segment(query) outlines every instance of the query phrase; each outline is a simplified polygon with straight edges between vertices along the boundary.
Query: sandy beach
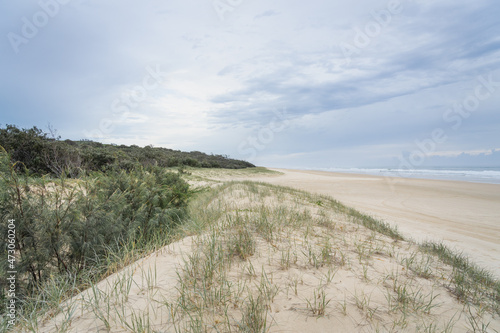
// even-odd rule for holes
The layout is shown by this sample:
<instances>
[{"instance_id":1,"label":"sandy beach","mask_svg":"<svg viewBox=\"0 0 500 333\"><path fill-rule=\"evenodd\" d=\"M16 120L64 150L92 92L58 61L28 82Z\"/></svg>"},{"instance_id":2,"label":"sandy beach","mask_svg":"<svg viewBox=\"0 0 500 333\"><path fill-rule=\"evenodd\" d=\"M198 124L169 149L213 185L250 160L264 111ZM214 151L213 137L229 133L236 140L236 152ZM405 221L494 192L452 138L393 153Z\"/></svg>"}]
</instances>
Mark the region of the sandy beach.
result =
<instances>
[{"instance_id":1,"label":"sandy beach","mask_svg":"<svg viewBox=\"0 0 500 333\"><path fill-rule=\"evenodd\" d=\"M451 264L440 259L441 254L424 250L417 244L402 237L384 224L317 194L326 194L347 205L399 227L404 236L420 240L440 240L468 254L474 262L500 276L498 212L499 185L412 179L387 179L382 177L322 172L256 168L247 170L211 170L193 169L184 175L193 185L207 190L195 198L190 208L190 217L179 231L178 240L121 269L77 295L59 303L57 311L37 320L37 332L55 332L63 328L68 332L106 331L111 332L200 332L445 332L500 331L497 284L488 276L458 260ZM246 179L251 182L231 181Z\"/></svg>"},{"instance_id":2,"label":"sandy beach","mask_svg":"<svg viewBox=\"0 0 500 333\"><path fill-rule=\"evenodd\" d=\"M348 174L319 171L304 171L284 169L272 169L285 174L271 177L262 177L257 180L275 184L288 186L331 196L347 205L397 226L404 235L419 240L442 240L452 248L462 251L473 259L478 264L493 272L496 276L500 278L500 185L452 181L399 178L390 178L379 176Z\"/></svg>"}]
</instances>

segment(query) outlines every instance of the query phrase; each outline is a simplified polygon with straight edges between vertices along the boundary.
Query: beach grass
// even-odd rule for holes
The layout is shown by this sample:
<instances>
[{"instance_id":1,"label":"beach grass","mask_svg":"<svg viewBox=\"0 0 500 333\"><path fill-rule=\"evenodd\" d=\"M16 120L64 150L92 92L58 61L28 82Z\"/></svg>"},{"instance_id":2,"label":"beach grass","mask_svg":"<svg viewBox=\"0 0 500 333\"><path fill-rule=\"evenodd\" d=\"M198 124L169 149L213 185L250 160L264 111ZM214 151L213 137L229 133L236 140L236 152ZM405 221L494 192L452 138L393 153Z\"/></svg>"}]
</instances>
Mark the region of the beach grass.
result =
<instances>
[{"instance_id":1,"label":"beach grass","mask_svg":"<svg viewBox=\"0 0 500 333\"><path fill-rule=\"evenodd\" d=\"M19 324L19 330L38 332L69 332L91 322L93 330L143 332L227 332L312 331L331 330L334 322L337 331L485 332L499 330L500 284L490 273L474 264L465 256L451 250L441 243L428 242L420 244L405 238L396 227L350 208L330 197L261 182L226 180L246 174L275 174L264 169L228 171L188 169L184 177L190 181L203 184L189 204L187 218L176 228L172 245L161 249L152 247L148 256L137 262L134 253L111 258L116 273L100 283L89 281L86 288L75 289L70 279L45 285L40 297L27 303Z\"/></svg>"}]
</instances>

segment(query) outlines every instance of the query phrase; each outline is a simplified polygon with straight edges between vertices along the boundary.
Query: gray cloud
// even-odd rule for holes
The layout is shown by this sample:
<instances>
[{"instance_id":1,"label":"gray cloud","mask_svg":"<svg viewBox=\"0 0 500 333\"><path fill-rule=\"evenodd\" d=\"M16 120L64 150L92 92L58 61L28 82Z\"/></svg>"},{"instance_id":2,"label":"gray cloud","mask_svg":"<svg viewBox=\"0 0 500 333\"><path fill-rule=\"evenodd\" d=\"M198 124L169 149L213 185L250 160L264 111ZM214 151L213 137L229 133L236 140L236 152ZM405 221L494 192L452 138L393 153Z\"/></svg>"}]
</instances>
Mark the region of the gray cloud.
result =
<instances>
[{"instance_id":1,"label":"gray cloud","mask_svg":"<svg viewBox=\"0 0 500 333\"><path fill-rule=\"evenodd\" d=\"M500 65L500 6L497 1L401 1L403 12L392 16L390 22L347 63L339 46L343 42L353 44L357 31L374 22L373 12L387 9L388 2L361 0L350 3L320 0L308 1L244 2L226 14L223 22L209 1L116 1L75 0L60 6L58 13L15 53L8 38L10 32L22 35L23 18L30 20L41 8L37 1L5 2L0 5L5 19L0 22L0 64L3 74L0 79L0 123L14 123L26 127L52 123L64 137L82 138L85 131L98 129L101 119L108 118L115 122L114 130L102 139L108 142L130 142L137 140L154 144L171 144L180 149L203 149L245 158L237 149L239 143L271 122L277 110L286 109L288 118L293 125L281 132L259 153L262 163L280 160L279 156L295 156L282 159L299 165L304 152L315 154L317 163L330 164L335 158L325 158L321 163L322 152L328 151L330 155L342 154L343 164L360 163L355 155L368 150L376 161L387 161L404 150L411 150L414 141L425 136L436 127L447 127L441 116L454 102L463 100L477 83L477 76L499 71ZM482 102L473 116L467 119L459 130L450 132L449 140L438 149L453 151L500 148L498 111L495 106L500 90L490 100ZM112 112L112 102L141 85L147 66L160 66L166 77L164 82L133 109L128 123ZM488 133L487 141L481 133Z\"/></svg>"}]
</instances>

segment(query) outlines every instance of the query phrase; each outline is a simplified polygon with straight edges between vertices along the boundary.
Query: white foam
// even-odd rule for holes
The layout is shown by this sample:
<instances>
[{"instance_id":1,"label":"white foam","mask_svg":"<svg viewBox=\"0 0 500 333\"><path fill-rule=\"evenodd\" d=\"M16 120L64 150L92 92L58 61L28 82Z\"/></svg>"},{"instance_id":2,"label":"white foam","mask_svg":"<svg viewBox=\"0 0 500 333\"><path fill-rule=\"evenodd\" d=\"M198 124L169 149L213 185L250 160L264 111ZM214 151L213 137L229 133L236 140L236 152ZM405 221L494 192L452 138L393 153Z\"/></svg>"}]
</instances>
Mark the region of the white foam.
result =
<instances>
[{"instance_id":1,"label":"white foam","mask_svg":"<svg viewBox=\"0 0 500 333\"><path fill-rule=\"evenodd\" d=\"M476 168L450 169L438 168L434 169L430 168L422 169L401 169L379 168L321 168L320 170L335 172L376 175L380 175L390 177L417 178L430 179L457 180L475 182L500 184L500 168Z\"/></svg>"}]
</instances>

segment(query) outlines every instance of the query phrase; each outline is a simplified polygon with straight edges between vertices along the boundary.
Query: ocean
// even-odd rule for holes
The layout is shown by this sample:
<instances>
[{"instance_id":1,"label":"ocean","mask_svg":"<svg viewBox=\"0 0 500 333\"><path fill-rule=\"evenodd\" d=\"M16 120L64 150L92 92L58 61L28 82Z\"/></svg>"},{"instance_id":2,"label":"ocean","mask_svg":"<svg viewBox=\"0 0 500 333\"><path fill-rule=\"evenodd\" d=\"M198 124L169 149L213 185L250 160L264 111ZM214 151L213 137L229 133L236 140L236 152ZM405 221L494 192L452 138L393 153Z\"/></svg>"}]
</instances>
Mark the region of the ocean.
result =
<instances>
[{"instance_id":1,"label":"ocean","mask_svg":"<svg viewBox=\"0 0 500 333\"><path fill-rule=\"evenodd\" d=\"M483 183L500 184L500 167L478 167L466 168L462 167L452 168L444 168L438 168L404 169L378 168L322 168L318 170L345 173L363 174L394 177L430 179L447 180L452 180L472 182Z\"/></svg>"}]
</instances>

